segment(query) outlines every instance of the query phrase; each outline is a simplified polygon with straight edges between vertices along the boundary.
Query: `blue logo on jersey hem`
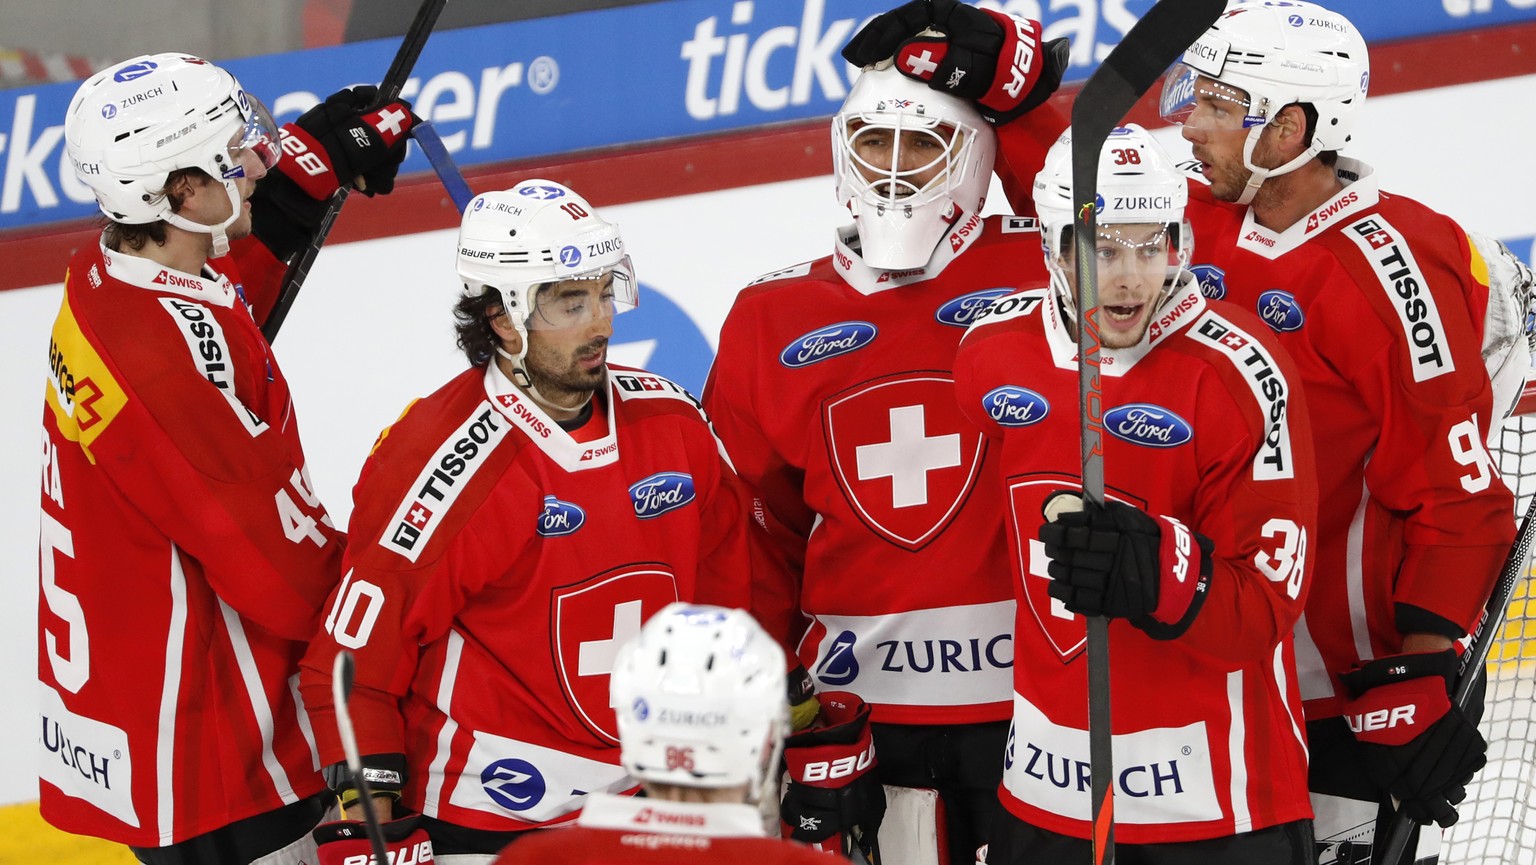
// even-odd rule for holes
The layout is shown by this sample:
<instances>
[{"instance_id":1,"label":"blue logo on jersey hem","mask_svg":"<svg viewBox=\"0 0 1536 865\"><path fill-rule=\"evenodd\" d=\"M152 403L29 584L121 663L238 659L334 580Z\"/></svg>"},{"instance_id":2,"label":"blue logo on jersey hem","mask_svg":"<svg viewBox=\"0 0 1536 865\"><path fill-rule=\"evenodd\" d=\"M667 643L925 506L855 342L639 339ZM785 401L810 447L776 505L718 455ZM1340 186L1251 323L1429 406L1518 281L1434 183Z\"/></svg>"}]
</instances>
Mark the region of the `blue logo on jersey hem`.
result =
<instances>
[{"instance_id":1,"label":"blue logo on jersey hem","mask_svg":"<svg viewBox=\"0 0 1536 865\"><path fill-rule=\"evenodd\" d=\"M784 348L779 357L781 364L789 368L799 368L857 350L870 344L878 334L878 328L870 322L850 321L827 326L801 336Z\"/></svg>"},{"instance_id":2,"label":"blue logo on jersey hem","mask_svg":"<svg viewBox=\"0 0 1536 865\"><path fill-rule=\"evenodd\" d=\"M498 760L488 765L479 775L482 786L488 797L499 806L515 812L525 811L537 805L546 793L547 787L545 779L536 767L524 760L511 758Z\"/></svg>"},{"instance_id":3,"label":"blue logo on jersey hem","mask_svg":"<svg viewBox=\"0 0 1536 865\"><path fill-rule=\"evenodd\" d=\"M832 641L823 660L816 667L816 678L826 685L843 686L850 684L858 677L860 670L854 650L857 640L855 633L846 629Z\"/></svg>"},{"instance_id":4,"label":"blue logo on jersey hem","mask_svg":"<svg viewBox=\"0 0 1536 865\"><path fill-rule=\"evenodd\" d=\"M1133 444L1158 448L1168 448L1180 446L1190 441L1193 433L1192 426L1180 416L1168 409L1154 404L1133 403L1117 407L1104 413L1103 424L1105 430L1116 437Z\"/></svg>"}]
</instances>

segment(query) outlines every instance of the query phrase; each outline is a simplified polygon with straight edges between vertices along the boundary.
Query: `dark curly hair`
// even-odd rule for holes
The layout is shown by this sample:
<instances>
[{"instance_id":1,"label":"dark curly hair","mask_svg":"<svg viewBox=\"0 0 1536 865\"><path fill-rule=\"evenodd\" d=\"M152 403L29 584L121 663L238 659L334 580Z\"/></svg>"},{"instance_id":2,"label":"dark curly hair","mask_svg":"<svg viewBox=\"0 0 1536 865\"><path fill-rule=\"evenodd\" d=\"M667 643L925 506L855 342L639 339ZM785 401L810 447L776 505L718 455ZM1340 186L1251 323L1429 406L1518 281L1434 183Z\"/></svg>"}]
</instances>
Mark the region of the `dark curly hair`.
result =
<instances>
[{"instance_id":1,"label":"dark curly hair","mask_svg":"<svg viewBox=\"0 0 1536 865\"><path fill-rule=\"evenodd\" d=\"M467 359L472 366L485 368L493 359L500 340L492 328L491 321L503 313L499 294L493 290L488 290L476 297L461 295L454 307L455 328L457 345L463 350Z\"/></svg>"},{"instance_id":2,"label":"dark curly hair","mask_svg":"<svg viewBox=\"0 0 1536 865\"><path fill-rule=\"evenodd\" d=\"M104 242L107 248L120 252L126 249L135 252L141 251L152 242L159 247L166 243L168 223L163 220L140 224L122 223L107 219L104 229ZM212 181L212 177L200 168L181 168L168 173L164 191L173 212L179 212L184 202L184 196L175 191L183 180L200 185Z\"/></svg>"}]
</instances>

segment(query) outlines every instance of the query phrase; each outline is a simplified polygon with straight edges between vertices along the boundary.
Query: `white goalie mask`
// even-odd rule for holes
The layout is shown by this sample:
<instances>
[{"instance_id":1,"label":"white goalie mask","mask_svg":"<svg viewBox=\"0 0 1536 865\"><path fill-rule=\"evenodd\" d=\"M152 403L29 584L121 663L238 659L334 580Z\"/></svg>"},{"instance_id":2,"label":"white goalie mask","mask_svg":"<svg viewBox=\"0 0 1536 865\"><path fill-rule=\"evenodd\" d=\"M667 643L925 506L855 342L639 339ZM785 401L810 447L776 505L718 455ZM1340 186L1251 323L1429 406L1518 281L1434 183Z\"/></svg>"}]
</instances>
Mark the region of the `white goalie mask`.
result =
<instances>
[{"instance_id":1,"label":"white goalie mask","mask_svg":"<svg viewBox=\"0 0 1536 865\"><path fill-rule=\"evenodd\" d=\"M227 230L242 214L242 197L234 179L245 176L240 151L249 150L270 170L282 155L278 131L269 111L257 98L245 92L232 74L209 62L189 55L171 53L136 57L95 74L81 84L67 109L64 127L66 151L80 180L92 190L101 211L110 219L123 224L148 224L161 220L186 230L213 235L214 257L228 252ZM232 214L220 224L202 225L173 212L165 188L171 171L199 168L224 187L231 204Z\"/></svg>"},{"instance_id":2,"label":"white goalie mask","mask_svg":"<svg viewBox=\"0 0 1536 865\"><path fill-rule=\"evenodd\" d=\"M1131 124L1114 129L1105 140L1099 161L1095 215L1098 245L1124 251L1127 256L1156 256L1163 271L1162 291L1151 308L1156 311L1184 277L1192 254L1192 232L1183 215L1189 194L1186 180L1171 158L1143 127ZM1070 128L1052 145L1033 187L1033 199L1041 225L1052 290L1068 320L1076 322L1076 295L1069 275L1074 259L1071 135ZM1129 232L1123 226L1157 226L1162 230Z\"/></svg>"},{"instance_id":3,"label":"white goalie mask","mask_svg":"<svg viewBox=\"0 0 1536 865\"><path fill-rule=\"evenodd\" d=\"M1351 140L1353 127L1369 88L1368 48L1358 31L1343 15L1301 0L1264 0L1232 3L1222 17L1189 48L1165 80L1159 111L1166 120L1195 128L1248 129L1243 161L1252 176L1238 203L1248 204L1265 178L1292 172L1321 152L1342 150ZM1267 169L1255 166L1252 155L1263 129L1287 104L1309 104L1317 113L1309 148L1285 165Z\"/></svg>"},{"instance_id":4,"label":"white goalie mask","mask_svg":"<svg viewBox=\"0 0 1536 865\"><path fill-rule=\"evenodd\" d=\"M534 179L520 182L508 190L476 195L463 214L457 246L457 270L468 297L479 297L491 289L497 292L504 310L522 338L517 355L496 349L512 363L517 385L532 388L525 362L529 330L556 330L587 324L595 316L610 316L637 306L638 286L617 225L604 220L586 200L567 187L553 181ZM585 283L592 289L572 304L557 289Z\"/></svg>"},{"instance_id":5,"label":"white goalie mask","mask_svg":"<svg viewBox=\"0 0 1536 865\"><path fill-rule=\"evenodd\" d=\"M980 212L991 178L996 150L996 134L969 102L934 90L891 67L865 69L832 122L832 145L838 199L854 216L864 262L874 268L889 270L915 269L926 265L939 243L958 221Z\"/></svg>"},{"instance_id":6,"label":"white goalie mask","mask_svg":"<svg viewBox=\"0 0 1536 865\"><path fill-rule=\"evenodd\" d=\"M640 780L686 787L719 788L747 785L748 803L770 809L777 803L776 786L780 755L787 728L785 653L747 612L713 606L672 603L654 615L618 653L610 683L620 739L620 762L626 772Z\"/></svg>"}]
</instances>

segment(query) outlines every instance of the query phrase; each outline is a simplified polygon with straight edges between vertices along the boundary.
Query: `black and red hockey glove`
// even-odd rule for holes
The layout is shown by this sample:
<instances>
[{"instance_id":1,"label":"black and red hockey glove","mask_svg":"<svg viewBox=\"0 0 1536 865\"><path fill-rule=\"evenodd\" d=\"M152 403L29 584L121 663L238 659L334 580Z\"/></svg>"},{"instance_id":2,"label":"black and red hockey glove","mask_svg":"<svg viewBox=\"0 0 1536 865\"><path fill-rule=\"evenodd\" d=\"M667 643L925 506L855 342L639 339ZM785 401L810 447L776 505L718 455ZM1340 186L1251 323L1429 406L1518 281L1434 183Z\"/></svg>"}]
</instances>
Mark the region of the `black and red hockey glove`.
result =
<instances>
[{"instance_id":1,"label":"black and red hockey glove","mask_svg":"<svg viewBox=\"0 0 1536 865\"><path fill-rule=\"evenodd\" d=\"M841 690L820 693L821 715L811 728L787 737L784 754L789 782L780 806L781 834L826 852L836 852L850 859L856 847L869 862L878 862L878 832L886 809L883 787L873 771L876 761L869 723L870 707L855 695Z\"/></svg>"},{"instance_id":2,"label":"black and red hockey glove","mask_svg":"<svg viewBox=\"0 0 1536 865\"><path fill-rule=\"evenodd\" d=\"M1052 580L1047 592L1076 614L1126 619L1155 639L1173 639L1184 633L1196 617L1207 595L1212 574L1212 542L1172 517L1154 517L1130 505L1112 501L1101 505L1084 501L1076 495L1061 493L1047 503L1047 512L1054 518L1041 526L1038 535L1050 560L1047 571Z\"/></svg>"},{"instance_id":3,"label":"black and red hockey glove","mask_svg":"<svg viewBox=\"0 0 1536 865\"><path fill-rule=\"evenodd\" d=\"M1453 649L1440 652L1402 654L1373 660L1339 676L1352 697L1344 703L1345 717L1359 744L1371 780L1400 801L1402 810L1413 820L1424 825L1432 821L1448 828L1459 818L1455 806L1466 798L1466 786L1486 762L1486 743L1475 724L1448 697L1460 664Z\"/></svg>"},{"instance_id":4,"label":"black and red hockey glove","mask_svg":"<svg viewBox=\"0 0 1536 865\"><path fill-rule=\"evenodd\" d=\"M338 821L320 824L311 833L317 845L317 865L370 865L374 860L372 846L367 836L365 824L359 821ZM424 865L434 860L431 842L427 834L419 825L420 814L413 814L402 818L381 823L386 852L392 865Z\"/></svg>"},{"instance_id":5,"label":"black and red hockey glove","mask_svg":"<svg viewBox=\"0 0 1536 865\"><path fill-rule=\"evenodd\" d=\"M1045 101L1057 89L1070 61L1070 47L1066 38L1043 42L1040 22L967 5L959 0L915 0L875 18L851 39L841 56L860 68L892 58L902 75L927 83L930 88L975 102L981 115L992 124L1007 124Z\"/></svg>"},{"instance_id":6,"label":"black and red hockey glove","mask_svg":"<svg viewBox=\"0 0 1536 865\"><path fill-rule=\"evenodd\" d=\"M396 173L405 156L408 132L418 121L408 102L399 99L374 107L378 92L374 86L359 86L338 91L281 129L284 156L277 167L314 199L326 199L341 185L348 182L367 195L388 194L393 188Z\"/></svg>"}]
</instances>

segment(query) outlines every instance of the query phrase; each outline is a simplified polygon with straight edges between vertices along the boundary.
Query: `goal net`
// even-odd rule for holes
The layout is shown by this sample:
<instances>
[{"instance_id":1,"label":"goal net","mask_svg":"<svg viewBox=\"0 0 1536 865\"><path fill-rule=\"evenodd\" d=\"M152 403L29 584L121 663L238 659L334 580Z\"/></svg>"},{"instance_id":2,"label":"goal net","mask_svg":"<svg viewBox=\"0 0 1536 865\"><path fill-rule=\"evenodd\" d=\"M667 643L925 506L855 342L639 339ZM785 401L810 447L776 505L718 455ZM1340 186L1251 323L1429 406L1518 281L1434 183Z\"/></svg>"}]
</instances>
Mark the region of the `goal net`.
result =
<instances>
[{"instance_id":1,"label":"goal net","mask_svg":"<svg viewBox=\"0 0 1536 865\"><path fill-rule=\"evenodd\" d=\"M1450 865L1536 865L1536 752L1536 614L1528 563L1526 577L1517 585L1498 639L1488 657L1489 684L1481 728L1488 742L1488 764L1469 787L1467 799L1459 806L1460 820L1447 831L1441 862ZM1516 515L1523 514L1536 490L1536 414L1519 414L1507 420L1493 454L1517 499Z\"/></svg>"}]
</instances>

